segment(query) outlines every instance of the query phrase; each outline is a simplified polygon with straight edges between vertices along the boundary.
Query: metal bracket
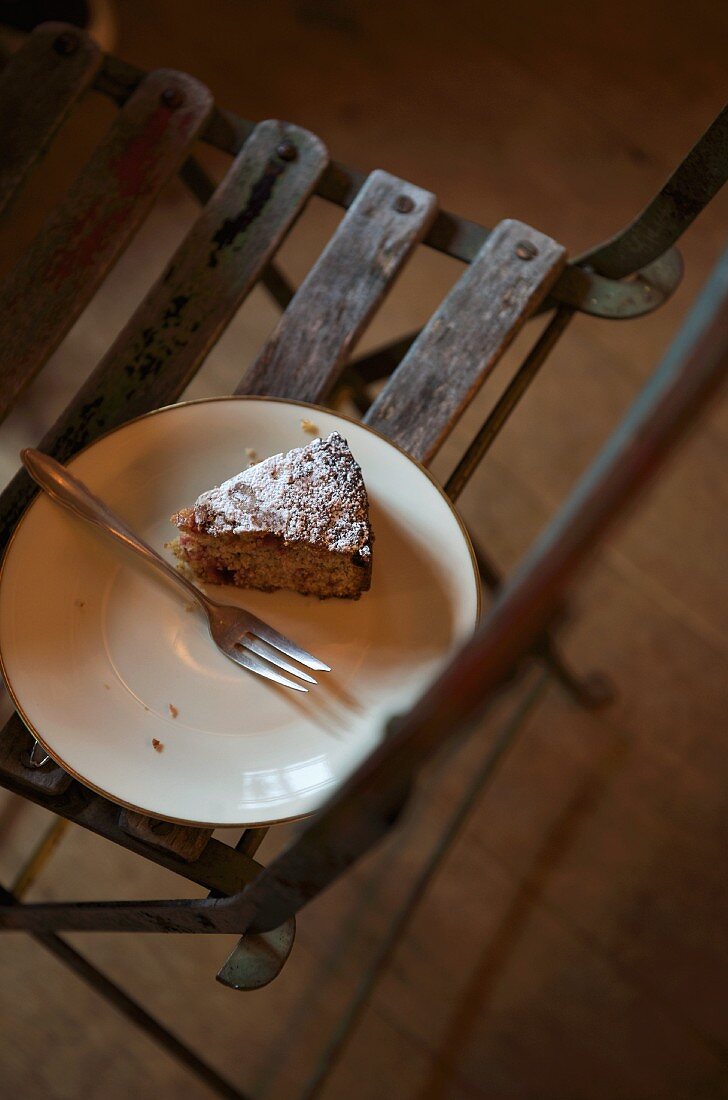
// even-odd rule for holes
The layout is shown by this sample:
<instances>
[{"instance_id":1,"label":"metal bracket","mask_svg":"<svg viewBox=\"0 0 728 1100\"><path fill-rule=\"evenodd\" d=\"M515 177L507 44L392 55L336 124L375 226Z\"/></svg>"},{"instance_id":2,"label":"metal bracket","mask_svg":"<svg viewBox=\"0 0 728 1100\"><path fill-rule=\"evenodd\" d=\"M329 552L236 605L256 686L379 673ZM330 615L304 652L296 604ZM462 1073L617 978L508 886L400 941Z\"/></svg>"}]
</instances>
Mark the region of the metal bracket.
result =
<instances>
[{"instance_id":1,"label":"metal bracket","mask_svg":"<svg viewBox=\"0 0 728 1100\"><path fill-rule=\"evenodd\" d=\"M261 988L277 977L287 960L292 948L295 936L295 919L291 918L280 926L270 931L243 936L239 941L216 975L216 980L230 988L240 991L249 991Z\"/></svg>"},{"instance_id":2,"label":"metal bracket","mask_svg":"<svg viewBox=\"0 0 728 1100\"><path fill-rule=\"evenodd\" d=\"M720 190L728 177L728 104L706 130L650 203L626 228L607 241L576 258L575 262L613 279L620 279L654 262L676 243L692 222Z\"/></svg>"},{"instance_id":3,"label":"metal bracket","mask_svg":"<svg viewBox=\"0 0 728 1100\"><path fill-rule=\"evenodd\" d=\"M619 280L609 278L576 264L569 265L560 278L551 299L543 306L542 310L561 303L587 314L608 319L626 320L647 314L659 307L671 296L681 281L684 267L681 255L676 249L670 248L667 252L636 272L627 279Z\"/></svg>"},{"instance_id":4,"label":"metal bracket","mask_svg":"<svg viewBox=\"0 0 728 1100\"><path fill-rule=\"evenodd\" d=\"M21 763L26 767L33 770L41 768L51 760L50 756L43 748L37 740L33 738L31 747L21 753Z\"/></svg>"}]
</instances>

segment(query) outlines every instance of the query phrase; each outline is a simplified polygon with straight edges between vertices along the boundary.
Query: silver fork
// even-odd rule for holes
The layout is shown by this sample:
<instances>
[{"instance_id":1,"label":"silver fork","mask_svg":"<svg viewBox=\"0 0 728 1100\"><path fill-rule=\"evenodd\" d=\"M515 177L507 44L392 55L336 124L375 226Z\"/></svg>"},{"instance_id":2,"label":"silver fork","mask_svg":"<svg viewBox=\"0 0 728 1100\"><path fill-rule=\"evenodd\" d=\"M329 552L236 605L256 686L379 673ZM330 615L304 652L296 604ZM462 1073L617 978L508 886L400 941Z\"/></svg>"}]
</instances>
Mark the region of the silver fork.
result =
<instances>
[{"instance_id":1,"label":"silver fork","mask_svg":"<svg viewBox=\"0 0 728 1100\"><path fill-rule=\"evenodd\" d=\"M34 449L24 449L21 453L22 462L32 477L49 496L83 519L99 527L139 554L143 559L185 590L205 611L212 639L226 656L237 664L272 681L298 691L307 692L307 687L280 674L282 670L310 684L318 683L313 677L286 659L290 658L314 671L331 671L327 665L246 610L211 600L184 576L172 567L151 547L132 532L123 520L62 465L52 458Z\"/></svg>"}]
</instances>

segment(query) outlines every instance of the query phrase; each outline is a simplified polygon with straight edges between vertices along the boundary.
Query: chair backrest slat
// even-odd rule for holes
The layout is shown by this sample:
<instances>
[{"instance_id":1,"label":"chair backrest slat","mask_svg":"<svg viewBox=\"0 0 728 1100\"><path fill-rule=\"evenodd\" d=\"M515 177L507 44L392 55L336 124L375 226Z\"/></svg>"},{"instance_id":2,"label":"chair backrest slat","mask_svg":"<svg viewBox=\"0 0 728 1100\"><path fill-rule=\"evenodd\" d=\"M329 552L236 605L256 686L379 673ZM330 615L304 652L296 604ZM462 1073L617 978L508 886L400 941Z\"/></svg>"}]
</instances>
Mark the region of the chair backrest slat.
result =
<instances>
[{"instance_id":1,"label":"chair backrest slat","mask_svg":"<svg viewBox=\"0 0 728 1100\"><path fill-rule=\"evenodd\" d=\"M64 202L52 214L23 258L0 288L0 420L4 417L87 305L101 281L146 216L156 195L182 162L211 111L212 98L208 90L193 78L168 70L157 70L147 77L126 104L72 186Z\"/></svg>"},{"instance_id":2,"label":"chair backrest slat","mask_svg":"<svg viewBox=\"0 0 728 1100\"><path fill-rule=\"evenodd\" d=\"M0 161L0 211L5 211L33 166L43 155L76 101L90 84L99 69L102 59L101 51L91 39L80 33L76 34L63 24L47 23L36 29L21 49L11 56L0 75L0 132L2 136L2 157Z\"/></svg>"},{"instance_id":3,"label":"chair backrest slat","mask_svg":"<svg viewBox=\"0 0 728 1100\"><path fill-rule=\"evenodd\" d=\"M394 282L405 261L431 224L436 212L436 198L431 193L379 170L371 173L324 251L305 279L255 363L238 386L237 393L286 397L315 402L323 400L333 385L358 337Z\"/></svg>"},{"instance_id":4,"label":"chair backrest slat","mask_svg":"<svg viewBox=\"0 0 728 1100\"><path fill-rule=\"evenodd\" d=\"M560 244L523 223L508 219L499 224L411 347L364 419L367 423L389 437L423 463L428 463L530 315L535 311L566 264L566 252Z\"/></svg>"}]
</instances>

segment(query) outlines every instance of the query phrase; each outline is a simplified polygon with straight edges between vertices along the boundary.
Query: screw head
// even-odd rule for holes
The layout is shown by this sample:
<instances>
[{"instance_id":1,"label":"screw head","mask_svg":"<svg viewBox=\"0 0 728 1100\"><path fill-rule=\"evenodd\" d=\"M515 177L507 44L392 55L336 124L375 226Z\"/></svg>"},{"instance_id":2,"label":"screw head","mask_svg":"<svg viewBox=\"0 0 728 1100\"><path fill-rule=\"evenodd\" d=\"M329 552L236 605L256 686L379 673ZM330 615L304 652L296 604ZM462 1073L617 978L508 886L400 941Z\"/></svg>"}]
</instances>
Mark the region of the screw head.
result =
<instances>
[{"instance_id":1,"label":"screw head","mask_svg":"<svg viewBox=\"0 0 728 1100\"><path fill-rule=\"evenodd\" d=\"M399 195L394 201L393 205L395 210L400 213L405 214L410 212L414 209L415 204L411 197L407 195Z\"/></svg>"},{"instance_id":2,"label":"screw head","mask_svg":"<svg viewBox=\"0 0 728 1100\"><path fill-rule=\"evenodd\" d=\"M80 43L78 36L70 32L63 32L54 40L53 47L57 53L63 56L69 56L73 54L78 50Z\"/></svg>"},{"instance_id":3,"label":"screw head","mask_svg":"<svg viewBox=\"0 0 728 1100\"><path fill-rule=\"evenodd\" d=\"M517 243L515 250L517 257L525 261L530 261L538 255L538 250L535 245L528 241L521 241Z\"/></svg>"},{"instance_id":4,"label":"screw head","mask_svg":"<svg viewBox=\"0 0 728 1100\"><path fill-rule=\"evenodd\" d=\"M160 94L160 102L168 108L173 110L182 106L184 102L184 96L180 89L176 88L167 88Z\"/></svg>"},{"instance_id":5,"label":"screw head","mask_svg":"<svg viewBox=\"0 0 728 1100\"><path fill-rule=\"evenodd\" d=\"M291 140L285 140L280 142L276 149L277 155L283 160L288 162L295 161L298 156L298 150Z\"/></svg>"}]
</instances>

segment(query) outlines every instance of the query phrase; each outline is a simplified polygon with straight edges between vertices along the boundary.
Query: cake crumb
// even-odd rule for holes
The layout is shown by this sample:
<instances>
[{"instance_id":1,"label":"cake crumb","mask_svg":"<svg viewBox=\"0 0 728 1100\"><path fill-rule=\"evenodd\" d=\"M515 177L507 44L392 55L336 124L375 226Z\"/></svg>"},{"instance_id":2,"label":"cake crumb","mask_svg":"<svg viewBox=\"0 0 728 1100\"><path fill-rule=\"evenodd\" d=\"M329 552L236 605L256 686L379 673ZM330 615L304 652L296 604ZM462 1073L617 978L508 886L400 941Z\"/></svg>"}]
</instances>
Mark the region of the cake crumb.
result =
<instances>
[{"instance_id":1,"label":"cake crumb","mask_svg":"<svg viewBox=\"0 0 728 1100\"><path fill-rule=\"evenodd\" d=\"M196 579L195 573L186 562L180 561L175 565L175 569L183 576L187 579L193 581Z\"/></svg>"},{"instance_id":2,"label":"cake crumb","mask_svg":"<svg viewBox=\"0 0 728 1100\"><path fill-rule=\"evenodd\" d=\"M193 612L196 609L194 604L189 603L185 605L185 611L189 613Z\"/></svg>"},{"instance_id":3,"label":"cake crumb","mask_svg":"<svg viewBox=\"0 0 728 1100\"><path fill-rule=\"evenodd\" d=\"M313 423L310 419L306 418L302 418L300 422L302 427L303 431L313 435L319 435L319 430L318 426Z\"/></svg>"},{"instance_id":4,"label":"cake crumb","mask_svg":"<svg viewBox=\"0 0 728 1100\"><path fill-rule=\"evenodd\" d=\"M170 703L168 705L170 714L172 718L176 718L179 712L177 707Z\"/></svg>"},{"instance_id":5,"label":"cake crumb","mask_svg":"<svg viewBox=\"0 0 728 1100\"><path fill-rule=\"evenodd\" d=\"M163 743L154 737L152 740L152 745L155 751L159 753L163 752L165 747Z\"/></svg>"},{"instance_id":6,"label":"cake crumb","mask_svg":"<svg viewBox=\"0 0 728 1100\"><path fill-rule=\"evenodd\" d=\"M148 706L144 705L144 710L149 713L150 709Z\"/></svg>"},{"instance_id":7,"label":"cake crumb","mask_svg":"<svg viewBox=\"0 0 728 1100\"><path fill-rule=\"evenodd\" d=\"M110 690L110 686L108 683L104 683L104 685L103 685L106 690Z\"/></svg>"},{"instance_id":8,"label":"cake crumb","mask_svg":"<svg viewBox=\"0 0 728 1100\"><path fill-rule=\"evenodd\" d=\"M83 608L85 605L85 601L79 599L74 600L74 605L79 608Z\"/></svg>"},{"instance_id":9,"label":"cake crumb","mask_svg":"<svg viewBox=\"0 0 728 1100\"><path fill-rule=\"evenodd\" d=\"M257 452L253 448L245 447L245 453L251 465L256 463L258 458Z\"/></svg>"}]
</instances>

